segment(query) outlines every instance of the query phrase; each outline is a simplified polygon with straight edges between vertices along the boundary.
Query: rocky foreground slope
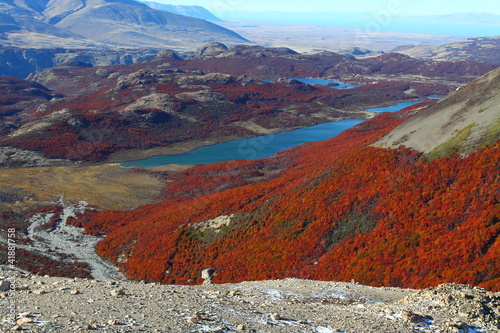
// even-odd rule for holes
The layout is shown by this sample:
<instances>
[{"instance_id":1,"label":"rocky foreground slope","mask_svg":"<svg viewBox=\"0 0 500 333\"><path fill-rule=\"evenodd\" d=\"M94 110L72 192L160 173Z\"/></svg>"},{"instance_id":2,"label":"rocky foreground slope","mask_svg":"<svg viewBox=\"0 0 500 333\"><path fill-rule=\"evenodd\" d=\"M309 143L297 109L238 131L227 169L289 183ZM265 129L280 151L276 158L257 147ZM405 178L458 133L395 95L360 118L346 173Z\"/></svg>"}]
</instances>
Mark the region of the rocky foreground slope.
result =
<instances>
[{"instance_id":1,"label":"rocky foreground slope","mask_svg":"<svg viewBox=\"0 0 500 333\"><path fill-rule=\"evenodd\" d=\"M446 284L423 290L367 287L356 283L326 282L295 279L275 280L216 285L178 286L126 281L106 281L44 277L6 270L0 274L15 279L16 289L0 293L0 314L3 320L0 327L3 331L48 332L267 332L353 332L500 332L500 294L488 292L480 288L462 285ZM15 301L17 308L10 314L8 305ZM4 279L2 288L7 284Z\"/></svg>"}]
</instances>

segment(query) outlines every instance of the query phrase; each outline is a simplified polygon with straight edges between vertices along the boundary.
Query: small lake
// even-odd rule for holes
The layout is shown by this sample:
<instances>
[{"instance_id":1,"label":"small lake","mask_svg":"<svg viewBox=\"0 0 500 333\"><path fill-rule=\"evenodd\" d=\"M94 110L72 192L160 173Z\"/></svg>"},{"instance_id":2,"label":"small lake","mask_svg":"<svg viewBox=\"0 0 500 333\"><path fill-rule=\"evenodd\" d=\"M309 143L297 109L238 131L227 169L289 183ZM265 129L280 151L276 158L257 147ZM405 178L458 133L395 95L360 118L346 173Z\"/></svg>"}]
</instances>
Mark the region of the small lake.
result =
<instances>
[{"instance_id":1,"label":"small lake","mask_svg":"<svg viewBox=\"0 0 500 333\"><path fill-rule=\"evenodd\" d=\"M259 136L247 139L242 139L201 147L184 154L174 155L164 155L154 156L147 159L125 162L120 163L125 167L137 166L138 167L152 167L170 164L190 165L197 164L207 164L239 159L254 159L271 157L278 152L308 142L321 141L334 137L343 131L360 123L365 120L351 119L347 119L341 121L325 123L314 126L273 134Z\"/></svg>"},{"instance_id":2,"label":"small lake","mask_svg":"<svg viewBox=\"0 0 500 333\"><path fill-rule=\"evenodd\" d=\"M357 87L362 85L356 85L346 84L339 81L321 79L303 78L293 78L296 80L310 85L314 84L327 85L331 85L332 88L341 89L349 89Z\"/></svg>"},{"instance_id":3,"label":"small lake","mask_svg":"<svg viewBox=\"0 0 500 333\"><path fill-rule=\"evenodd\" d=\"M419 101L413 101L397 103L397 104L385 107L373 108L367 109L367 111L376 112L380 112L378 113L385 112L395 112L401 110L405 108L425 101L421 100Z\"/></svg>"},{"instance_id":4,"label":"small lake","mask_svg":"<svg viewBox=\"0 0 500 333\"><path fill-rule=\"evenodd\" d=\"M359 86L361 85L356 85L346 84L339 81L321 79L307 78L291 78L293 79L310 85L315 84L325 85L329 85L333 88L340 89L349 89L354 88ZM264 80L262 81L269 82L275 81L274 79L270 79L268 80Z\"/></svg>"},{"instance_id":5,"label":"small lake","mask_svg":"<svg viewBox=\"0 0 500 333\"><path fill-rule=\"evenodd\" d=\"M252 159L267 158L272 156L278 152L308 142L323 141L336 136L342 132L364 121L360 119L347 119L345 120L325 123L309 127L274 134L266 135L245 139L236 140L198 148L184 154L174 155L160 155L140 160L122 162L121 165L125 167L142 167L146 168L174 164L184 165L207 164L239 159ZM405 102L386 107L369 109L366 111L383 112L393 112L422 101L413 102Z\"/></svg>"}]
</instances>

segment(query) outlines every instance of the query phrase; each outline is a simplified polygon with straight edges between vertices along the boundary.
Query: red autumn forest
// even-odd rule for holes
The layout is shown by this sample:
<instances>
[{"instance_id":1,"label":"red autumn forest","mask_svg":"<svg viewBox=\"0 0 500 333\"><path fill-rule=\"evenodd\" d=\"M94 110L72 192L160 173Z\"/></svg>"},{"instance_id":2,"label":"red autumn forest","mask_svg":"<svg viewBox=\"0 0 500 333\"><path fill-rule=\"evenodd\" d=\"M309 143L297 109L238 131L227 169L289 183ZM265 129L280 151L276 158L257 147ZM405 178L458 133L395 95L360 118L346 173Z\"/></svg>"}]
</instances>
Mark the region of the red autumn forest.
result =
<instances>
[{"instance_id":1,"label":"red autumn forest","mask_svg":"<svg viewBox=\"0 0 500 333\"><path fill-rule=\"evenodd\" d=\"M466 157L454 156L429 161L426 155L406 148L386 149L371 147L370 144L390 131L423 106L418 105L397 113L384 114L363 123L328 141L307 144L284 152L267 160L243 160L196 167L167 177L163 201L141 207L133 211L106 211L89 213L72 222L85 227L88 233L108 235L97 246L98 253L118 264L129 278L168 283L200 283L200 270L211 267L217 271L214 281L218 283L291 277L347 281L355 280L363 284L421 288L447 282L471 284L498 291L500 284L500 142L486 147ZM231 222L217 230L201 227L200 223L220 216L230 216Z\"/></svg>"}]
</instances>

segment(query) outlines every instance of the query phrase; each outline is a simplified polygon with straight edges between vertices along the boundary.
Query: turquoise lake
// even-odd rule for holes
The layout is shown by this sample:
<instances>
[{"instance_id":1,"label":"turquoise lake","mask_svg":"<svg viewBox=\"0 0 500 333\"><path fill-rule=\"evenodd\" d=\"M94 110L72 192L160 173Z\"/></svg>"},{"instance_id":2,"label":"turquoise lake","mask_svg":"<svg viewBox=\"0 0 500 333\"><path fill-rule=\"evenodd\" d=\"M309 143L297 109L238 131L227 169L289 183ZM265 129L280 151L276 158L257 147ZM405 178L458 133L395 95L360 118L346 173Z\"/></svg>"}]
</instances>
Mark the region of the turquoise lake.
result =
<instances>
[{"instance_id":1,"label":"turquoise lake","mask_svg":"<svg viewBox=\"0 0 500 333\"><path fill-rule=\"evenodd\" d=\"M332 86L332 88L341 89L349 89L360 86L361 85L358 85L346 84L339 81L331 80L320 79L308 78L291 78L293 79L310 85L315 84L325 85L330 84L337 84L334 86ZM275 80L273 79L269 79L267 80L262 80L266 82L271 82Z\"/></svg>"},{"instance_id":2,"label":"turquoise lake","mask_svg":"<svg viewBox=\"0 0 500 333\"><path fill-rule=\"evenodd\" d=\"M239 159L252 159L267 158L272 156L278 152L307 142L311 142L327 140L356 125L364 121L359 119L348 119L340 121L325 123L314 126L274 134L258 136L253 138L236 140L198 148L187 153L176 155L164 155L154 156L146 159L124 162L120 164L125 167L153 167L171 164L189 165L198 164L207 164ZM405 102L382 108L367 109L368 111L381 112L393 112L422 101L412 102Z\"/></svg>"},{"instance_id":3,"label":"turquoise lake","mask_svg":"<svg viewBox=\"0 0 500 333\"><path fill-rule=\"evenodd\" d=\"M398 103L394 105L383 107L367 109L367 111L378 112L395 112L403 109L410 106L423 102L424 101L411 101L409 102L404 102Z\"/></svg>"}]
</instances>

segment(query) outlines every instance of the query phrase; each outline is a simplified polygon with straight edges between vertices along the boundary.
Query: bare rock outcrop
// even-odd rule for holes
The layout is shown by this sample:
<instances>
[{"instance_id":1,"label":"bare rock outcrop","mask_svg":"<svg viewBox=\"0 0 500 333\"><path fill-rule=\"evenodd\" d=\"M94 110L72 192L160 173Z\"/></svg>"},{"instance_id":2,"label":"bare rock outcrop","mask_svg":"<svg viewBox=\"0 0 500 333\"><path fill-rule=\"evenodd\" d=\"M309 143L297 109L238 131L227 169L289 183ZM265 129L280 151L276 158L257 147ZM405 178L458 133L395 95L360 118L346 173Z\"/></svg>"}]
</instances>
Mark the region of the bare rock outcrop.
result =
<instances>
[{"instance_id":1,"label":"bare rock outcrop","mask_svg":"<svg viewBox=\"0 0 500 333\"><path fill-rule=\"evenodd\" d=\"M450 321L451 325L458 327L466 325L472 327L486 327L490 329L500 329L500 295L489 292L481 288L454 284L442 284L435 288L431 288L420 291L404 299L403 303L412 303L417 302L431 306L450 309L450 315L454 321Z\"/></svg>"},{"instance_id":2,"label":"bare rock outcrop","mask_svg":"<svg viewBox=\"0 0 500 333\"><path fill-rule=\"evenodd\" d=\"M47 166L68 165L75 164L75 162L63 159L50 159L45 157L41 154L37 152L25 150L13 147L0 147L0 167L38 167Z\"/></svg>"},{"instance_id":3,"label":"bare rock outcrop","mask_svg":"<svg viewBox=\"0 0 500 333\"><path fill-rule=\"evenodd\" d=\"M195 52L193 56L193 57L198 58L202 58L208 56L215 56L222 53L226 52L229 48L227 46L221 43L217 42L213 43L212 43L204 45L198 48Z\"/></svg>"}]
</instances>

